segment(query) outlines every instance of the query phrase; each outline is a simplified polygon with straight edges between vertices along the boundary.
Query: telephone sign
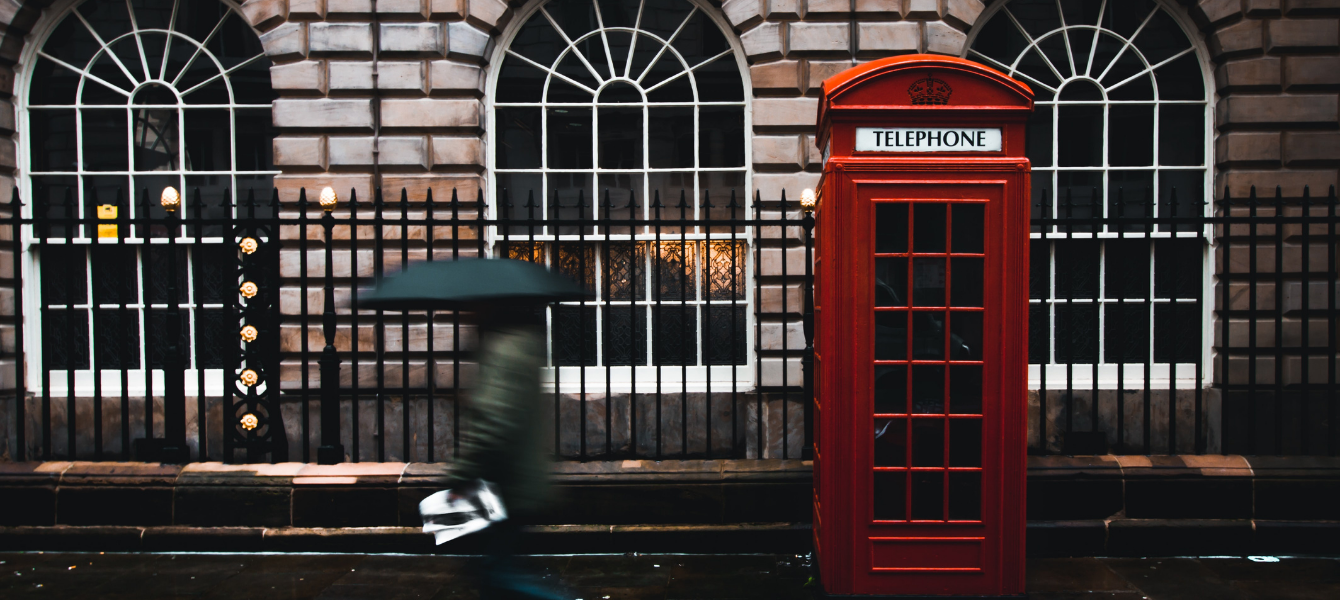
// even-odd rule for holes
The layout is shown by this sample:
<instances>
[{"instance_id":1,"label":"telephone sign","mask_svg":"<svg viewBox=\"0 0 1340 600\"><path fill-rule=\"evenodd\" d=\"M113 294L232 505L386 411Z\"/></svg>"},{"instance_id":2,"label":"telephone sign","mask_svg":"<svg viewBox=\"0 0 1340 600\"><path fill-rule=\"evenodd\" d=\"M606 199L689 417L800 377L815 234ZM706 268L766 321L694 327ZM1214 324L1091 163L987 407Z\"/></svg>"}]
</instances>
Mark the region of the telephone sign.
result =
<instances>
[{"instance_id":1,"label":"telephone sign","mask_svg":"<svg viewBox=\"0 0 1340 600\"><path fill-rule=\"evenodd\" d=\"M825 150L825 164L816 207L814 410L815 545L824 591L838 595L934 595L1015 596L1023 593L1029 207L1029 164L1024 154L1025 123L1034 106L1029 87L985 66L953 57L915 55L872 61L825 81L816 143Z\"/></svg>"}]
</instances>

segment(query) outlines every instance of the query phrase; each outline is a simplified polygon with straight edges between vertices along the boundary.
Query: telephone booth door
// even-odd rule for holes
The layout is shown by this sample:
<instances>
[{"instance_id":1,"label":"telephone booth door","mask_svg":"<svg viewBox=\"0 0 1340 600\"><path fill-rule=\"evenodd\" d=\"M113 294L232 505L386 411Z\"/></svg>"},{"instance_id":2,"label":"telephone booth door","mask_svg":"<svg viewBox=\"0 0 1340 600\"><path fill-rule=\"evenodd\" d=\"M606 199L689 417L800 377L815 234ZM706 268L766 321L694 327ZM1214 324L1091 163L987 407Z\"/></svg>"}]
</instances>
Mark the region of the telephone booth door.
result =
<instances>
[{"instance_id":1,"label":"telephone booth door","mask_svg":"<svg viewBox=\"0 0 1340 600\"><path fill-rule=\"evenodd\" d=\"M830 150L816 212L818 244L816 290L816 544L825 591L838 594L1011 596L1023 593L1024 468L1027 334L1028 165L1022 151L1022 125L1032 105L1027 88L979 65L956 59L923 56L888 59L858 67L854 76L839 75L825 84L825 105L821 110L821 140ZM917 98L910 90L941 85L960 103L928 108L910 104L842 112L843 81L881 90L880 99ZM996 135L1001 140L965 152L908 150L907 143L929 144L938 131L943 147L945 130L980 141ZM1014 93L1013 103L984 105L974 86ZM856 138L873 130L888 135L877 147Z\"/></svg>"}]
</instances>

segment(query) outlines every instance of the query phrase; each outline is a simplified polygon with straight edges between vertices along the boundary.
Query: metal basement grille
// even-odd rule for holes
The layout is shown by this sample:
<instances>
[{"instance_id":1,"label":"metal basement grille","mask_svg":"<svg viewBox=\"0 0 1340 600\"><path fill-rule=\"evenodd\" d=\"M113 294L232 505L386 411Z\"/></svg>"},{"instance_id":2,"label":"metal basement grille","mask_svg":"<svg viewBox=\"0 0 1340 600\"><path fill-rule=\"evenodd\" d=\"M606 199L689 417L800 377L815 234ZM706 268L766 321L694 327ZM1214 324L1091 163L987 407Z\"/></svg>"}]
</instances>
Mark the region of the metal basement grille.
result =
<instances>
[{"instance_id":1,"label":"metal basement grille","mask_svg":"<svg viewBox=\"0 0 1340 600\"><path fill-rule=\"evenodd\" d=\"M89 0L70 9L38 49L27 73L27 106L23 114L28 150L22 158L30 186L36 257L42 280L40 306L45 368L81 371L69 384L92 386L90 368L140 370L129 384L136 389L146 385L145 365L161 369L164 363L169 253L165 237L177 236L178 297L182 310L182 347L191 351L185 362L193 369L223 369L224 340L233 333L225 308L227 292L235 287L236 248L223 240L225 219L236 216L235 192L249 188L267 195L272 184L270 65L255 34L240 15L223 2L157 0L133 3L116 0ZM157 214L159 193L167 187L198 190L209 202L183 197L182 216L210 219L214 224L174 228L145 222L151 205ZM100 233L94 222L119 223ZM204 376L189 379L204 386Z\"/></svg>"},{"instance_id":2,"label":"metal basement grille","mask_svg":"<svg viewBox=\"0 0 1340 600\"><path fill-rule=\"evenodd\" d=\"M1118 378L1130 380L1124 385L1167 388L1175 378L1182 387L1197 386L1207 359L1208 314L1200 300L1207 286L1208 230L1191 224L1119 225L1119 219L1208 216L1208 114L1204 75L1199 58L1183 28L1157 2L1098 0L1064 3L1048 0L1013 0L1002 4L973 40L968 55L1026 81L1037 93L1036 111L1028 125L1027 153L1034 169L1030 355L1030 388L1048 387L1046 383L1110 388Z\"/></svg>"}]
</instances>

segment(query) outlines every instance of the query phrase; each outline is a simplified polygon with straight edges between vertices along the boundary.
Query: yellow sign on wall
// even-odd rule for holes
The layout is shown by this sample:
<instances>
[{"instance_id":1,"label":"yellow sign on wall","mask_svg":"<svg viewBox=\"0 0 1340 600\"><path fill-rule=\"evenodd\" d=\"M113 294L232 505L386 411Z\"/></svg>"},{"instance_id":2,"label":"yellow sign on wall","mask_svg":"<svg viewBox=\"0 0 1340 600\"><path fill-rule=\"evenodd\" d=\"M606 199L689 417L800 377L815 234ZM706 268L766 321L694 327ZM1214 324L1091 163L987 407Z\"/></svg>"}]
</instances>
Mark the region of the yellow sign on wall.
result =
<instances>
[{"instance_id":1,"label":"yellow sign on wall","mask_svg":"<svg viewBox=\"0 0 1340 600\"><path fill-rule=\"evenodd\" d=\"M115 220L118 216L118 207L114 205L99 205L97 208L97 216L99 220ZM97 227L98 238L119 238L119 233L118 224L104 224L100 223Z\"/></svg>"}]
</instances>

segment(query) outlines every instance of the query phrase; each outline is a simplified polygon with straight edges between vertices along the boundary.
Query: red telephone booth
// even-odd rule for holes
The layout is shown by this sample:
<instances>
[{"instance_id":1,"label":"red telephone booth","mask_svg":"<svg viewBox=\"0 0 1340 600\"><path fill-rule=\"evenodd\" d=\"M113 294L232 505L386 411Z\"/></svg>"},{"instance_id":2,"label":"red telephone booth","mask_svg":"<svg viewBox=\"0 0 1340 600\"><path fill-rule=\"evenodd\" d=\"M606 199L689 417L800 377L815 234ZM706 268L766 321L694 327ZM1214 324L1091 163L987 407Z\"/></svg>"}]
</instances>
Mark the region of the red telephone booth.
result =
<instances>
[{"instance_id":1,"label":"red telephone booth","mask_svg":"<svg viewBox=\"0 0 1340 600\"><path fill-rule=\"evenodd\" d=\"M1026 384L1030 166L1024 152L1026 120L1034 107L1029 87L981 64L956 58L915 54L869 62L828 79L824 84L817 140L826 162L816 207L814 541L825 591L837 595L938 595L1013 596L1024 592Z\"/></svg>"}]
</instances>

